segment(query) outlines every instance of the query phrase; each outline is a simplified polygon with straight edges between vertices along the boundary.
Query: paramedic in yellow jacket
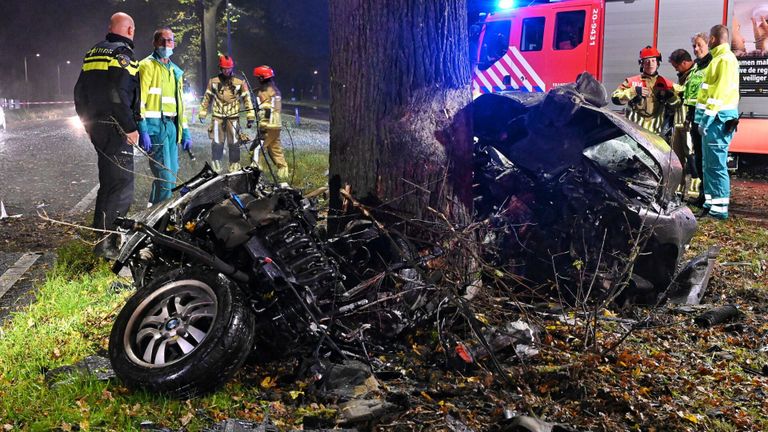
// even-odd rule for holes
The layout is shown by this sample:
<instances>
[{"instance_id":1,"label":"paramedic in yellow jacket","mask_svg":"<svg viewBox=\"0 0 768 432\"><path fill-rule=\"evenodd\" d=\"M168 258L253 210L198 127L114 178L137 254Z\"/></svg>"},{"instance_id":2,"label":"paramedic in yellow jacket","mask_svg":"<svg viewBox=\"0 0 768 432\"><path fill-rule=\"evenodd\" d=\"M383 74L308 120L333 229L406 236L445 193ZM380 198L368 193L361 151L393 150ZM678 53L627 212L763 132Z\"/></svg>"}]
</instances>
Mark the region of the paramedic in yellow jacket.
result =
<instances>
[{"instance_id":1,"label":"paramedic in yellow jacket","mask_svg":"<svg viewBox=\"0 0 768 432\"><path fill-rule=\"evenodd\" d=\"M275 82L273 69L265 65L254 68L254 75L258 81L258 86L255 90L255 94L257 99L258 109L259 130L264 141L264 147L277 168L277 176L282 180L287 180L289 173L288 166L285 159L280 141L281 121L281 94Z\"/></svg>"},{"instance_id":2,"label":"paramedic in yellow jacket","mask_svg":"<svg viewBox=\"0 0 768 432\"><path fill-rule=\"evenodd\" d=\"M642 127L659 135L664 133L665 120L669 119L667 115L667 110L674 109L680 104L680 100L673 88L673 82L658 74L658 67L661 60L661 53L655 48L646 46L640 53L641 74L629 77L612 93L612 102L619 105L627 105L625 112L627 118Z\"/></svg>"},{"instance_id":3,"label":"paramedic in yellow jacket","mask_svg":"<svg viewBox=\"0 0 768 432\"><path fill-rule=\"evenodd\" d=\"M212 105L212 123L208 130L212 148L212 166L218 172L222 171L221 161L223 157L224 144L227 144L229 156L229 172L240 170L240 146L238 136L240 112L246 111L247 128L251 128L256 118L248 87L244 80L233 76L234 62L230 56L219 56L219 62L220 74L209 80L200 108L199 117L200 123L204 122L208 112L209 105Z\"/></svg>"},{"instance_id":4,"label":"paramedic in yellow jacket","mask_svg":"<svg viewBox=\"0 0 768 432\"><path fill-rule=\"evenodd\" d=\"M152 54L139 62L140 92L140 107L142 119L139 123L140 143L142 147L150 156L150 168L155 178L151 188L149 202L150 206L172 197L172 190L175 186L178 170L178 145L181 144L184 150L189 150L192 145L183 103L183 71L169 59L175 46L174 35L170 28L165 27L155 31L153 39L154 50Z\"/></svg>"},{"instance_id":5,"label":"paramedic in yellow jacket","mask_svg":"<svg viewBox=\"0 0 768 432\"><path fill-rule=\"evenodd\" d=\"M730 181L727 169L727 156L729 146L738 123L739 81L739 67L738 62L729 45L729 29L722 25L715 25L710 31L708 46L713 59L705 70L696 106L695 121L703 138L702 149L704 180L703 178L705 200L701 216L709 216L719 219L727 219L728 213L730 190Z\"/></svg>"}]
</instances>

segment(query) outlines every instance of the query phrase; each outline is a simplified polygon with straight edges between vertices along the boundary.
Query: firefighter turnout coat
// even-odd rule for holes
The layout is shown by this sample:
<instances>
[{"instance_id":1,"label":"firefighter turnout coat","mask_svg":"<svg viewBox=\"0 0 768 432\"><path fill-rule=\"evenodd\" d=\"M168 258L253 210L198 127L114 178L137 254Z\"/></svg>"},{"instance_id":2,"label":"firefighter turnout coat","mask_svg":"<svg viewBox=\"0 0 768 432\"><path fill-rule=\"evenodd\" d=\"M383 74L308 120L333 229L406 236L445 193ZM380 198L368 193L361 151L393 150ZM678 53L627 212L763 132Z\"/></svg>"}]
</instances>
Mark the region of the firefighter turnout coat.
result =
<instances>
[{"instance_id":1,"label":"firefighter turnout coat","mask_svg":"<svg viewBox=\"0 0 768 432\"><path fill-rule=\"evenodd\" d=\"M200 106L199 117L203 118L207 116L209 105L212 105L212 116L221 119L239 118L239 113L242 111L241 104L244 108L247 120L255 120L256 116L248 87L244 80L233 76L226 78L219 75L210 79L207 85L203 99Z\"/></svg>"},{"instance_id":2,"label":"firefighter turnout coat","mask_svg":"<svg viewBox=\"0 0 768 432\"><path fill-rule=\"evenodd\" d=\"M642 74L626 78L622 84L613 92L612 97L613 102L620 105L627 105L625 112L627 118L644 128L661 136L667 109L673 109L681 102L674 90L674 84L669 80L657 74L651 75ZM650 95L646 98L637 92L637 88L646 88L650 90Z\"/></svg>"}]
</instances>

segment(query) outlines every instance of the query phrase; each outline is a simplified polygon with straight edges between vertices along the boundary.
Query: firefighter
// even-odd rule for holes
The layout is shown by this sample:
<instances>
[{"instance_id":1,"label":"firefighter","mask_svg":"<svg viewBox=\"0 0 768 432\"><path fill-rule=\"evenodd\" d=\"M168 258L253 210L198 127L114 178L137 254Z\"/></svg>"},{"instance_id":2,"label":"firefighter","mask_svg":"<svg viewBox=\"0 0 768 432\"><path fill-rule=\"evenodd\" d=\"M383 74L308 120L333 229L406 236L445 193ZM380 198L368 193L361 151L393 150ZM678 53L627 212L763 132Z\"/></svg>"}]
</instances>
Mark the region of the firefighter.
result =
<instances>
[{"instance_id":1,"label":"firefighter","mask_svg":"<svg viewBox=\"0 0 768 432\"><path fill-rule=\"evenodd\" d=\"M264 146L270 157L277 167L277 175L279 179L284 180L288 179L289 173L288 166L285 159L280 141L281 123L280 115L281 111L281 95L274 78L274 70L268 66L265 65L254 68L254 75L258 81L258 86L255 93L257 98L258 108L258 125L260 134L263 138L264 142Z\"/></svg>"},{"instance_id":2,"label":"firefighter","mask_svg":"<svg viewBox=\"0 0 768 432\"><path fill-rule=\"evenodd\" d=\"M125 13L112 14L106 39L98 43L85 54L82 69L74 89L75 110L82 121L96 151L99 180L99 187L96 199L93 227L100 229L115 230L114 221L119 215L126 216L133 199L134 187L133 160L133 145L138 143L137 121L139 117L139 91L138 64L134 58L133 39L135 28L133 19ZM98 243L93 251L98 255L111 260L117 258L119 235L113 233Z\"/></svg>"},{"instance_id":3,"label":"firefighter","mask_svg":"<svg viewBox=\"0 0 768 432\"><path fill-rule=\"evenodd\" d=\"M695 119L703 139L702 144L705 200L701 216L708 216L725 220L728 216L730 189L730 181L727 169L727 160L728 148L738 123L739 81L739 67L737 59L730 48L728 28L722 25L711 27L708 44L713 58L705 70L696 106Z\"/></svg>"},{"instance_id":4,"label":"firefighter","mask_svg":"<svg viewBox=\"0 0 768 432\"><path fill-rule=\"evenodd\" d=\"M671 130L669 123L671 119L667 111L679 105L680 101L675 92L671 81L658 74L658 67L661 60L661 54L657 49L650 46L647 46L640 51L639 62L641 66L641 74L626 78L612 94L612 101L619 105L627 105L625 112L627 118L644 128L664 137L669 140L668 134Z\"/></svg>"},{"instance_id":5,"label":"firefighter","mask_svg":"<svg viewBox=\"0 0 768 432\"><path fill-rule=\"evenodd\" d=\"M228 144L229 164L228 170L232 172L240 169L240 147L238 134L241 105L245 107L247 128L251 128L256 118L248 87L245 81L233 76L234 62L230 56L219 56L219 63L220 73L209 80L200 108L199 117L200 122L203 123L207 115L209 105L212 104L212 123L208 130L212 148L212 166L218 172L222 171L221 161L223 157L224 143Z\"/></svg>"},{"instance_id":6,"label":"firefighter","mask_svg":"<svg viewBox=\"0 0 768 432\"><path fill-rule=\"evenodd\" d=\"M165 26L155 31L153 38L154 52L139 62L139 72L141 79L140 94L142 119L139 123L140 139L142 147L150 155L150 168L155 178L152 184L148 206L158 203L171 197L178 170L178 144L182 145L183 150L189 150L191 146L191 139L184 108L183 96L183 71L170 60L175 44L173 31Z\"/></svg>"}]
</instances>

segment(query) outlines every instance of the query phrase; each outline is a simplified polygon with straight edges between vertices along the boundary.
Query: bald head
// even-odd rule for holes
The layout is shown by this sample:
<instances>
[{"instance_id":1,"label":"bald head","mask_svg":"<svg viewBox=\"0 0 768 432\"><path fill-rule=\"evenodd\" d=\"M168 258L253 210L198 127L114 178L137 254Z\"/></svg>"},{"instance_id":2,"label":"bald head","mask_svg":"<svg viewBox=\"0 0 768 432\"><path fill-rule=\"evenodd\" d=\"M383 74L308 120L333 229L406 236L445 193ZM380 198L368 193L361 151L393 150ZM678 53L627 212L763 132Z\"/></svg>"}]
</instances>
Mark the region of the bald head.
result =
<instances>
[{"instance_id":1,"label":"bald head","mask_svg":"<svg viewBox=\"0 0 768 432\"><path fill-rule=\"evenodd\" d=\"M110 32L133 40L135 28L134 21L131 16L123 12L119 12L112 15L110 20L109 31Z\"/></svg>"}]
</instances>

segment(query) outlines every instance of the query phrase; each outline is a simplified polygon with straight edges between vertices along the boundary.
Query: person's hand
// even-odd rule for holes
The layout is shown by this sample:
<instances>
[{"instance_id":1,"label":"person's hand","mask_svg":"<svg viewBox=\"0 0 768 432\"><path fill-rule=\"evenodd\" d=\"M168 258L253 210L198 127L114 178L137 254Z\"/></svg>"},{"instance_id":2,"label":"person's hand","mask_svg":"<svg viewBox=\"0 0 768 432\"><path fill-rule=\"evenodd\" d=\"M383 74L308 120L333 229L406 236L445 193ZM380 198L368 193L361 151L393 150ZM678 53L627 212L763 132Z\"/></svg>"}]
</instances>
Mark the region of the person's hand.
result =
<instances>
[{"instance_id":1,"label":"person's hand","mask_svg":"<svg viewBox=\"0 0 768 432\"><path fill-rule=\"evenodd\" d=\"M185 151L187 151L191 149L191 145L192 143L191 138L184 138L182 142L182 149Z\"/></svg>"},{"instance_id":2,"label":"person's hand","mask_svg":"<svg viewBox=\"0 0 768 432\"><path fill-rule=\"evenodd\" d=\"M651 91L649 88L645 87L641 87L641 94L639 94L643 97L647 97L650 96L651 92Z\"/></svg>"},{"instance_id":3,"label":"person's hand","mask_svg":"<svg viewBox=\"0 0 768 432\"><path fill-rule=\"evenodd\" d=\"M151 152L152 148L152 144L150 136L147 132L142 132L139 139L139 143L142 149L146 152Z\"/></svg>"},{"instance_id":4,"label":"person's hand","mask_svg":"<svg viewBox=\"0 0 768 432\"><path fill-rule=\"evenodd\" d=\"M130 145L135 146L139 144L139 135L138 131L134 131L126 134L127 143Z\"/></svg>"},{"instance_id":5,"label":"person's hand","mask_svg":"<svg viewBox=\"0 0 768 432\"><path fill-rule=\"evenodd\" d=\"M253 124L254 124L254 120L252 119L248 119L246 125L246 126L248 129L252 128Z\"/></svg>"}]
</instances>

